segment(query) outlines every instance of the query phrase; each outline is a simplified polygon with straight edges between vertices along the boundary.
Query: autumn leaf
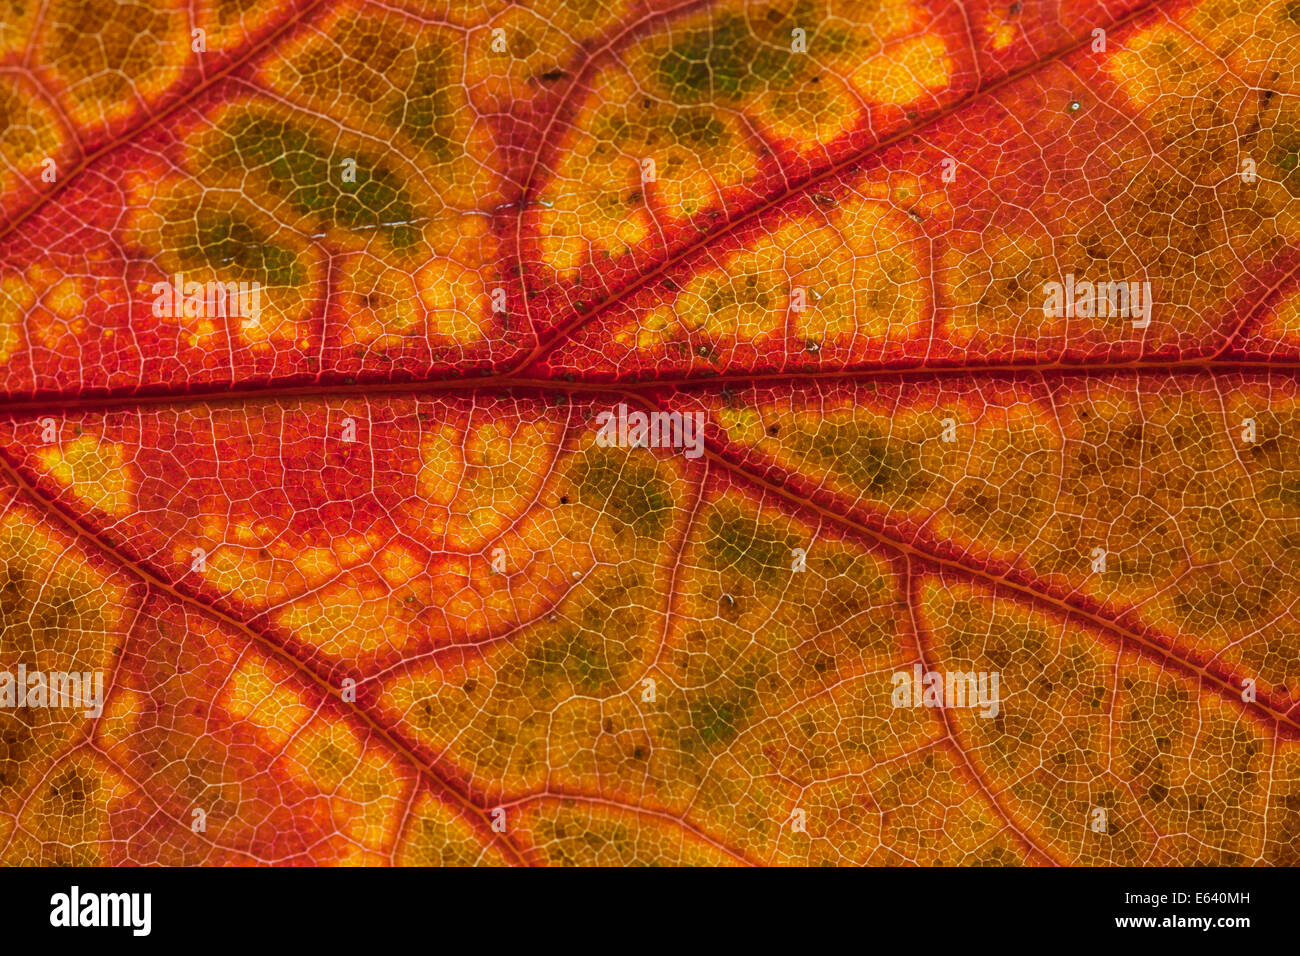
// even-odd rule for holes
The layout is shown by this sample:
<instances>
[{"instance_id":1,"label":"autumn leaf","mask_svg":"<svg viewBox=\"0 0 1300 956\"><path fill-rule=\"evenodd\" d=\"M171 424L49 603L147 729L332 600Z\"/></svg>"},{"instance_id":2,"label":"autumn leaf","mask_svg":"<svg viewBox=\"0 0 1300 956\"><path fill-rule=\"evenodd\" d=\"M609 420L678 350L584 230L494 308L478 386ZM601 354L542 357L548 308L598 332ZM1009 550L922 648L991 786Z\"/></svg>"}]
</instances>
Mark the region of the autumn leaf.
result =
<instances>
[{"instance_id":1,"label":"autumn leaf","mask_svg":"<svg viewBox=\"0 0 1300 956\"><path fill-rule=\"evenodd\" d=\"M9 864L905 864L1294 864L1300 833L1300 288L1300 8L1294 0L924 2L920 0L270 2L0 1L0 861Z\"/></svg>"}]
</instances>

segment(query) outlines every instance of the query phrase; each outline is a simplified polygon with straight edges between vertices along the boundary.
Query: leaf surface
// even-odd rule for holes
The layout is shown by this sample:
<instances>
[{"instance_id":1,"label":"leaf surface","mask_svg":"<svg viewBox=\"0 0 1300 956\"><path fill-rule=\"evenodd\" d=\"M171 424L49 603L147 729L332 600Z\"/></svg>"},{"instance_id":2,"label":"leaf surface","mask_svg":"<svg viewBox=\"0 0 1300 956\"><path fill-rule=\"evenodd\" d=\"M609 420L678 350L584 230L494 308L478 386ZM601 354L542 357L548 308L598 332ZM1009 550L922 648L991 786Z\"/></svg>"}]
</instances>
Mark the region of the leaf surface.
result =
<instances>
[{"instance_id":1,"label":"leaf surface","mask_svg":"<svg viewBox=\"0 0 1300 956\"><path fill-rule=\"evenodd\" d=\"M9 863L717 864L1290 864L1300 835L1300 632L1294 584L1300 565L1300 258L1300 14L1291 0L1093 3L873 0L298 3L6 0L0 18L0 670L103 673L103 713L68 706L0 708L0 858ZM898 706L898 676L997 674L996 708ZM673 440L606 440L605 422L640 414L679 424ZM1081 308L1083 283L1124 283L1124 308ZM1073 304L1053 314L1044 297L1068 281Z\"/></svg>"}]
</instances>

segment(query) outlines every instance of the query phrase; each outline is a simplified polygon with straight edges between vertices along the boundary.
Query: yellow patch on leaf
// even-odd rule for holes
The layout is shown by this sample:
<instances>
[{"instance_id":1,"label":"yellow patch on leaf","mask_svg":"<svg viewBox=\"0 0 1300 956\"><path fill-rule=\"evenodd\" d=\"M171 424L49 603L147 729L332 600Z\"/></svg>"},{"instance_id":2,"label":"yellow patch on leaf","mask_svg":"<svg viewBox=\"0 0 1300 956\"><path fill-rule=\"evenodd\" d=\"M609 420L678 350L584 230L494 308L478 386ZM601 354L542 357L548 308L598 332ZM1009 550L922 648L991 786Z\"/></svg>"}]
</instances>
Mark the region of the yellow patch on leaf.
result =
<instances>
[{"instance_id":1,"label":"yellow patch on leaf","mask_svg":"<svg viewBox=\"0 0 1300 956\"><path fill-rule=\"evenodd\" d=\"M134 510L134 495L139 482L138 471L128 458L125 445L105 441L96 435L86 434L67 443L41 451L37 457L45 470L57 481L70 489L75 497L87 504L115 517L125 517Z\"/></svg>"}]
</instances>

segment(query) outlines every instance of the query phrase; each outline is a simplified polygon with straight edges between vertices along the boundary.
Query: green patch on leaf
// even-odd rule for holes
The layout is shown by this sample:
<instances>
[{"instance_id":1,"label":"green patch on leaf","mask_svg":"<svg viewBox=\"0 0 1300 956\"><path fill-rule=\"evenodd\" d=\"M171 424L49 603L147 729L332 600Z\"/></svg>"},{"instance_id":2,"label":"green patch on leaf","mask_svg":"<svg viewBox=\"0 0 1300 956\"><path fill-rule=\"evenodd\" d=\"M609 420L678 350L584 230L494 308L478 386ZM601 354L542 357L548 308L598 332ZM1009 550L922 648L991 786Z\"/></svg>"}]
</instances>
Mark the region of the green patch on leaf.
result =
<instances>
[{"instance_id":1,"label":"green patch on leaf","mask_svg":"<svg viewBox=\"0 0 1300 956\"><path fill-rule=\"evenodd\" d=\"M404 251L420 239L416 210L399 175L381 159L357 150L347 150L330 145L310 131L291 121L250 113L240 113L227 118L220 130L229 140L228 152L210 157L219 166L263 172L269 186L298 213L320 217L332 226L349 231L378 230L387 237L395 249ZM348 176L349 160L355 161L355 182Z\"/></svg>"},{"instance_id":2,"label":"green patch on leaf","mask_svg":"<svg viewBox=\"0 0 1300 956\"><path fill-rule=\"evenodd\" d=\"M799 546L801 539L793 533L782 529L772 522L734 510L716 510L709 515L705 527L704 549L707 562L713 568L746 578L775 583L787 577L791 570L793 549Z\"/></svg>"},{"instance_id":3,"label":"green patch on leaf","mask_svg":"<svg viewBox=\"0 0 1300 956\"><path fill-rule=\"evenodd\" d=\"M601 512L620 525L632 529L640 537L661 540L671 521L674 501L666 481L650 465L636 461L630 456L598 448L588 448L578 457L568 476L575 486L576 502Z\"/></svg>"}]
</instances>

